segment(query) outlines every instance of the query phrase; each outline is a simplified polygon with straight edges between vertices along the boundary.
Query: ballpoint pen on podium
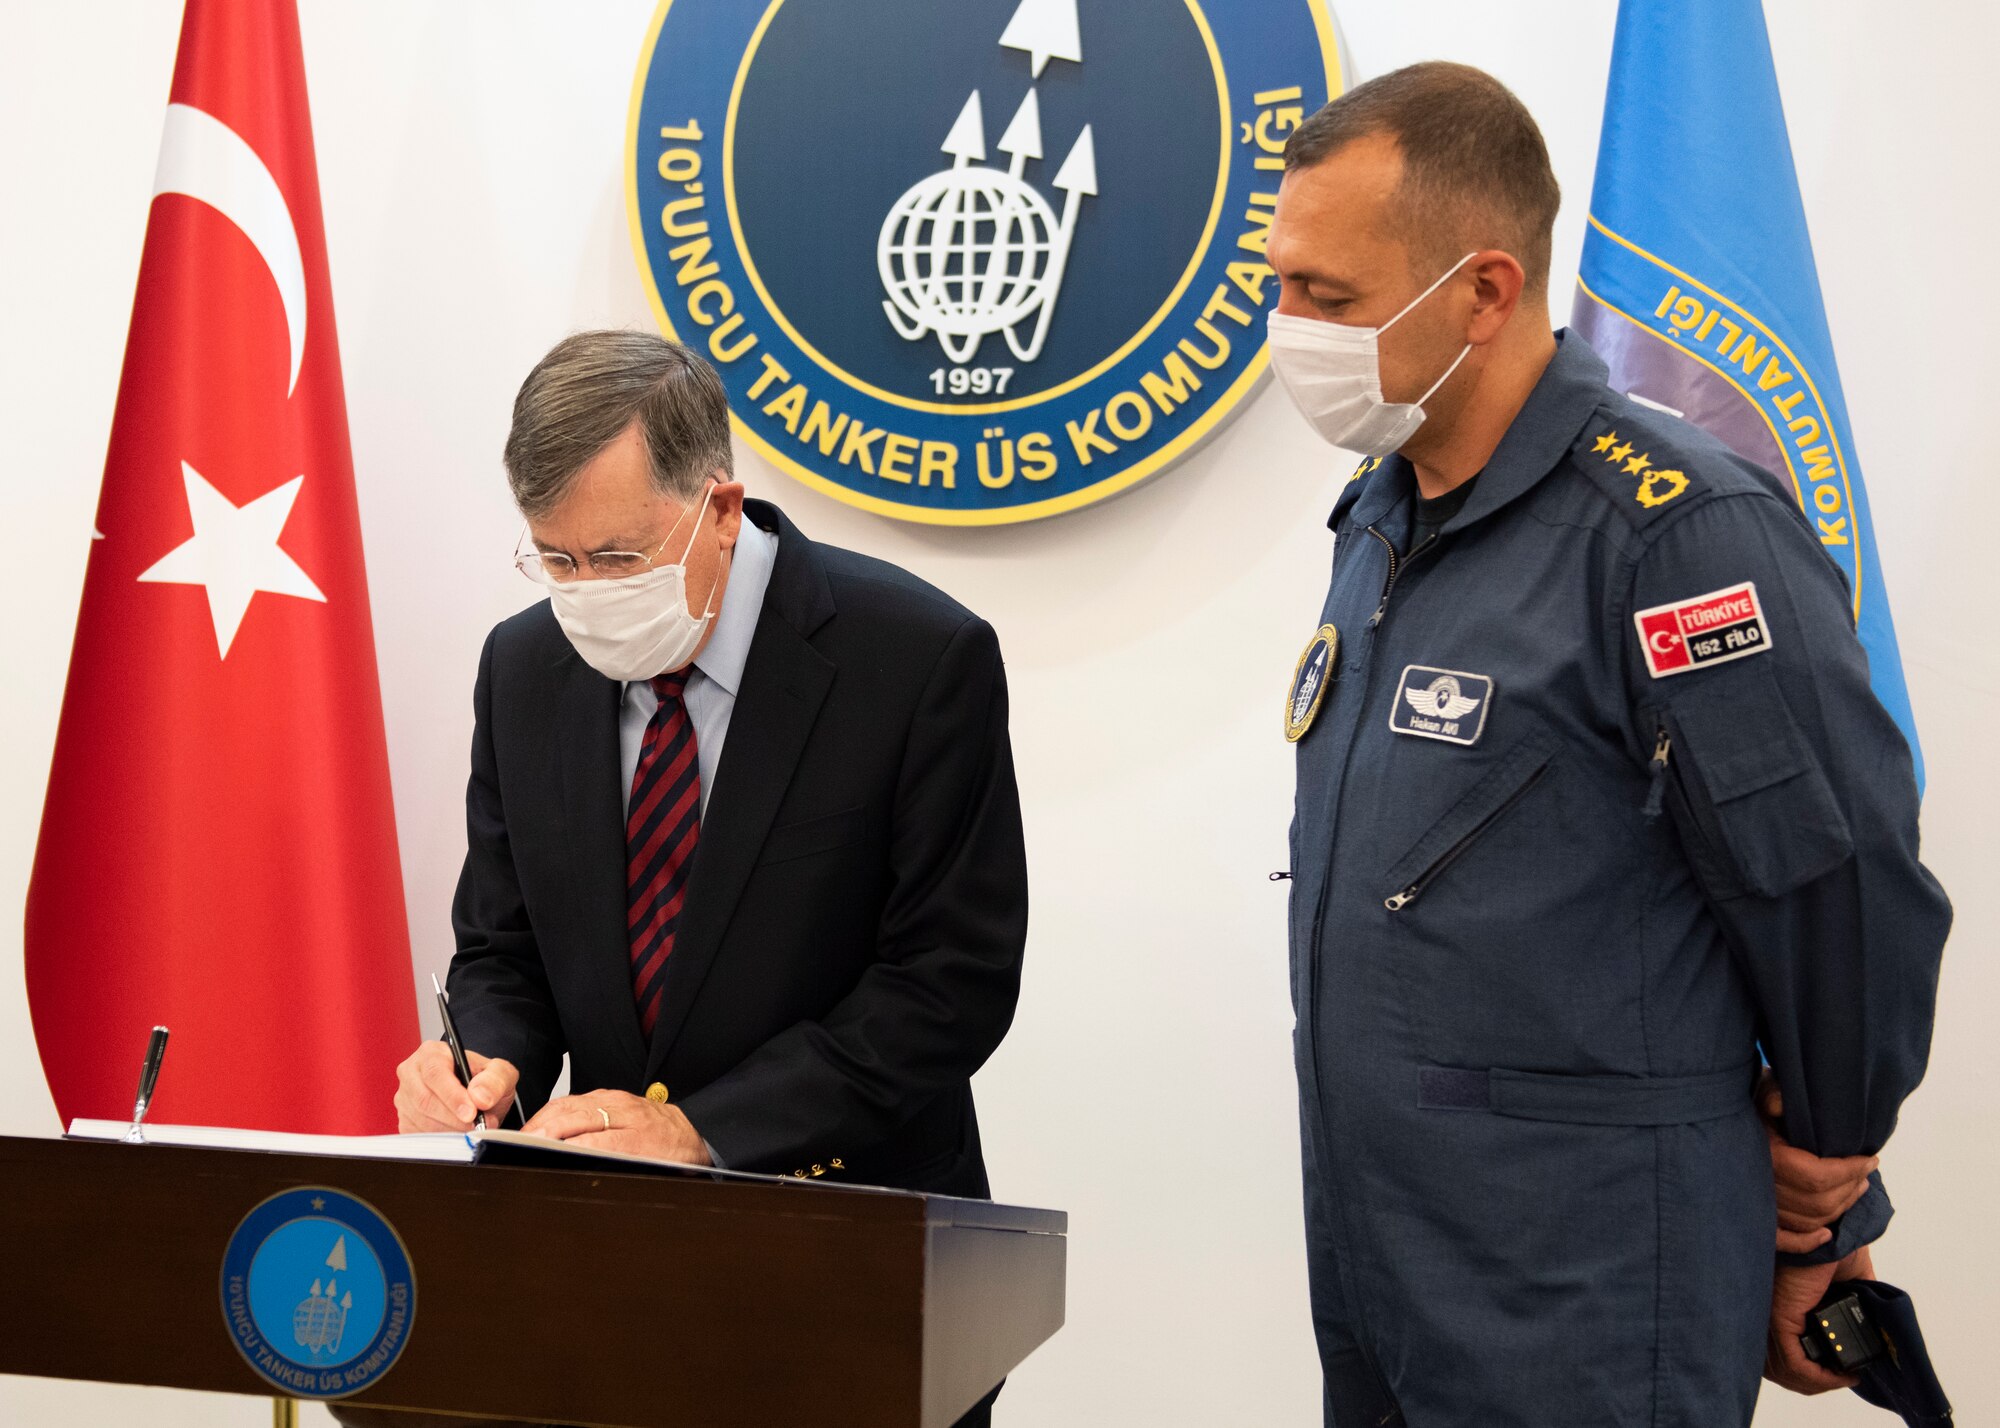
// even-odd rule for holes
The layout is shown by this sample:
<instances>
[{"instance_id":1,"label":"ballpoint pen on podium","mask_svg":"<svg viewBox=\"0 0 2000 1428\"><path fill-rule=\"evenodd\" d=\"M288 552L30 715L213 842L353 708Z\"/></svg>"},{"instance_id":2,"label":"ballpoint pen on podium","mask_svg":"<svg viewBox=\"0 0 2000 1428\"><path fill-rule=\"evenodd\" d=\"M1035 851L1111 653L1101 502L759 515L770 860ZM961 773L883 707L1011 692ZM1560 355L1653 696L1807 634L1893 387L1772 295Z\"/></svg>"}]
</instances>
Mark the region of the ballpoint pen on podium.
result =
<instances>
[{"instance_id":1,"label":"ballpoint pen on podium","mask_svg":"<svg viewBox=\"0 0 2000 1428\"><path fill-rule=\"evenodd\" d=\"M151 1031L144 1059L129 1131L125 1138L128 1143L144 1143L141 1126L154 1093L169 1034L168 1027L156 1025Z\"/></svg>"}]
</instances>

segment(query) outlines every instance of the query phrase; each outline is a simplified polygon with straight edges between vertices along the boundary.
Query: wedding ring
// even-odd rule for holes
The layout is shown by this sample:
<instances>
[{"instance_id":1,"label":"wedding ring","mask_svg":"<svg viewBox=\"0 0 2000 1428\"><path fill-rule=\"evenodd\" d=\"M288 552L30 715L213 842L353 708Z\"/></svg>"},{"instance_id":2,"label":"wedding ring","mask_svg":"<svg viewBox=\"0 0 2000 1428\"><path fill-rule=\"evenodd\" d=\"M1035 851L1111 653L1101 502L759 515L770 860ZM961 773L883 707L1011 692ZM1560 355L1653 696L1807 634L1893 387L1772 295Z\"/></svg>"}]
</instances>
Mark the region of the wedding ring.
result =
<instances>
[{"instance_id":1,"label":"wedding ring","mask_svg":"<svg viewBox=\"0 0 2000 1428\"><path fill-rule=\"evenodd\" d=\"M596 1107L603 1121L603 1130L608 1131L612 1129L612 1122L607 1110L600 1106Z\"/></svg>"}]
</instances>

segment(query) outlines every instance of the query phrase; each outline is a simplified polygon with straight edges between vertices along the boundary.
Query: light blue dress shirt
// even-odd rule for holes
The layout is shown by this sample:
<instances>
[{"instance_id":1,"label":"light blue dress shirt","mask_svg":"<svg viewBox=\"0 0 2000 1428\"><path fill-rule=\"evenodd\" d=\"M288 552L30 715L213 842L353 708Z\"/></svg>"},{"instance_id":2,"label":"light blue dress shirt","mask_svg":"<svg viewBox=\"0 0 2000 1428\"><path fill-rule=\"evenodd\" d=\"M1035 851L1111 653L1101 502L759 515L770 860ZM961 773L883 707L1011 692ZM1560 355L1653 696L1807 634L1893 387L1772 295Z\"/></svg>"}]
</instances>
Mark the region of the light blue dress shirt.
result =
<instances>
[{"instance_id":1,"label":"light blue dress shirt","mask_svg":"<svg viewBox=\"0 0 2000 1428\"><path fill-rule=\"evenodd\" d=\"M702 810L705 814L751 644L775 561L778 537L762 530L745 517L741 524L721 609L715 614L713 634L694 662L695 670L685 686L684 697L695 734ZM619 718L621 808L629 810L629 797L646 727L659 704L649 681L626 683Z\"/></svg>"},{"instance_id":2,"label":"light blue dress shirt","mask_svg":"<svg viewBox=\"0 0 2000 1428\"><path fill-rule=\"evenodd\" d=\"M741 523L722 606L716 614L713 635L696 659L683 695L695 732L702 809L705 813L754 634L775 562L778 538L745 519ZM659 703L648 680L626 683L619 718L621 806L629 812L629 798L646 728ZM712 1164L722 1169L722 1163L704 1139Z\"/></svg>"}]
</instances>

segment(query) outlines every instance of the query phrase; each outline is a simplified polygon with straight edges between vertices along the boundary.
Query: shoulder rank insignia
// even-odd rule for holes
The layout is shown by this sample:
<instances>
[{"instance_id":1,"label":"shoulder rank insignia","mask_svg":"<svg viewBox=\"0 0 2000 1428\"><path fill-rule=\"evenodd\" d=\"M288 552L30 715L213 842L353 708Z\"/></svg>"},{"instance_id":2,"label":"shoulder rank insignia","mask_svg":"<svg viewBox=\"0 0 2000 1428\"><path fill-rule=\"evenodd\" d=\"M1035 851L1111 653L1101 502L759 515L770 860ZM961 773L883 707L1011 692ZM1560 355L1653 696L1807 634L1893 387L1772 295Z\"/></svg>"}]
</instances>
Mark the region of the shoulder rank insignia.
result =
<instances>
[{"instance_id":1,"label":"shoulder rank insignia","mask_svg":"<svg viewBox=\"0 0 2000 1428\"><path fill-rule=\"evenodd\" d=\"M1364 479L1380 467L1385 458L1377 456L1363 459L1339 489L1334 508L1328 519L1328 528L1337 530L1341 519L1347 510L1351 509L1365 491Z\"/></svg>"},{"instance_id":2,"label":"shoulder rank insignia","mask_svg":"<svg viewBox=\"0 0 2000 1428\"><path fill-rule=\"evenodd\" d=\"M1623 437L1615 430L1607 430L1588 442L1583 451L1619 470L1637 483L1633 495L1639 504L1650 509L1665 505L1683 494L1690 486L1689 478L1682 470L1655 466L1649 452L1637 450L1633 442Z\"/></svg>"},{"instance_id":3,"label":"shoulder rank insignia","mask_svg":"<svg viewBox=\"0 0 2000 1428\"><path fill-rule=\"evenodd\" d=\"M1297 742L1307 733L1313 722L1335 673L1334 662L1338 655L1339 633L1335 626L1327 624L1320 627L1298 660L1285 709L1285 733L1288 741Z\"/></svg>"}]
</instances>

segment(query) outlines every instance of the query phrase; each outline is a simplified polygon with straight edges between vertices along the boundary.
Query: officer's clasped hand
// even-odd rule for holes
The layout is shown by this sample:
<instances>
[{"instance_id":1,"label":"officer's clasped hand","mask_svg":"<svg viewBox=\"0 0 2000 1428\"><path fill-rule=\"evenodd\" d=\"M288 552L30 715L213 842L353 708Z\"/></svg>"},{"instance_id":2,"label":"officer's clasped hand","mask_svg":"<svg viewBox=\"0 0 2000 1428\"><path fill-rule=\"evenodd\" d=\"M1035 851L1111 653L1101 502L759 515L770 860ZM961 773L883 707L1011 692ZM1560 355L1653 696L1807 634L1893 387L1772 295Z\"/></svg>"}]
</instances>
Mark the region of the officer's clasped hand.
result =
<instances>
[{"instance_id":1,"label":"officer's clasped hand","mask_svg":"<svg viewBox=\"0 0 2000 1428\"><path fill-rule=\"evenodd\" d=\"M1776 1248L1783 1253L1802 1254L1821 1247L1834 1237L1830 1227L1868 1192L1868 1175L1876 1169L1879 1161L1873 1156L1819 1157L1790 1144L1781 1133L1782 1096L1768 1067L1758 1082L1756 1101L1769 1143L1776 1192L1778 1225Z\"/></svg>"},{"instance_id":2,"label":"officer's clasped hand","mask_svg":"<svg viewBox=\"0 0 2000 1428\"><path fill-rule=\"evenodd\" d=\"M1865 1245L1842 1261L1809 1266L1777 1265L1767 1340L1767 1353L1764 1378L1791 1391L1811 1395L1856 1386L1861 1380L1853 1375L1838 1373L1811 1361L1801 1341L1807 1330L1807 1319L1836 1279L1874 1279L1870 1250Z\"/></svg>"}]
</instances>

